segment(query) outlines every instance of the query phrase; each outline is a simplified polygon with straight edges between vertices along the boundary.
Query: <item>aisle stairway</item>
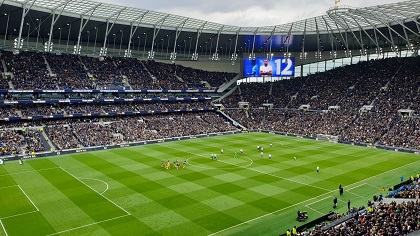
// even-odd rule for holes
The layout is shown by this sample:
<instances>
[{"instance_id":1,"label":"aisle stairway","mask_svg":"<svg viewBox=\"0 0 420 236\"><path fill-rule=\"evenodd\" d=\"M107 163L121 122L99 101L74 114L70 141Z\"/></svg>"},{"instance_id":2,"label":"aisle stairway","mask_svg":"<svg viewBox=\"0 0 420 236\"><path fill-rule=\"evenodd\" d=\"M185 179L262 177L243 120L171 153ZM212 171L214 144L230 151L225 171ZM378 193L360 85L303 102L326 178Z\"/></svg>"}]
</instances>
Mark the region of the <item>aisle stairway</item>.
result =
<instances>
[{"instance_id":1,"label":"aisle stairway","mask_svg":"<svg viewBox=\"0 0 420 236\"><path fill-rule=\"evenodd\" d=\"M40 132L40 136L43 143L46 148L45 149L46 151L55 150L56 150L56 148L48 137L44 129L43 129L38 132Z\"/></svg>"}]
</instances>

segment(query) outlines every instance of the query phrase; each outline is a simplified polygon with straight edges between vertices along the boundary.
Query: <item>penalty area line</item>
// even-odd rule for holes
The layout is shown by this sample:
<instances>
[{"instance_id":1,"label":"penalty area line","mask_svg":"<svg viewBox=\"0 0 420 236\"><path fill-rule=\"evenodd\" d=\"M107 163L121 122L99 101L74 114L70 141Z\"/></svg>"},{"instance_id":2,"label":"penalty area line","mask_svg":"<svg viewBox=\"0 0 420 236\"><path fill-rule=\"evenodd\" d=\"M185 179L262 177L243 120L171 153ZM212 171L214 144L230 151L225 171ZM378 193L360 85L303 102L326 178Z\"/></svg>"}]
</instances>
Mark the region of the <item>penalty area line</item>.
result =
<instances>
[{"instance_id":1,"label":"penalty area line","mask_svg":"<svg viewBox=\"0 0 420 236\"><path fill-rule=\"evenodd\" d=\"M32 173L42 171L50 170L54 169L58 169L61 167L55 167L51 168L48 168L35 170L27 171L19 172L4 174L0 175L1 176L19 175L27 173Z\"/></svg>"},{"instance_id":2,"label":"penalty area line","mask_svg":"<svg viewBox=\"0 0 420 236\"><path fill-rule=\"evenodd\" d=\"M93 178L78 178L81 179L88 179L98 181L104 183L106 185L106 189L102 192L99 194L103 195L109 188L109 186L107 182L97 179Z\"/></svg>"},{"instance_id":3,"label":"penalty area line","mask_svg":"<svg viewBox=\"0 0 420 236\"><path fill-rule=\"evenodd\" d=\"M0 224L6 236L8 236L8 234L1 220L0 219Z\"/></svg>"},{"instance_id":4,"label":"penalty area line","mask_svg":"<svg viewBox=\"0 0 420 236\"><path fill-rule=\"evenodd\" d=\"M31 212L27 212L13 215L4 217L3 216L0 220L5 219L11 218L15 217L29 214L39 212L37 211L29 211Z\"/></svg>"},{"instance_id":5,"label":"penalty area line","mask_svg":"<svg viewBox=\"0 0 420 236\"><path fill-rule=\"evenodd\" d=\"M11 188L12 187L16 187L19 185L12 185L10 186L0 187L0 189Z\"/></svg>"},{"instance_id":6,"label":"penalty area line","mask_svg":"<svg viewBox=\"0 0 420 236\"><path fill-rule=\"evenodd\" d=\"M94 189L85 183L80 179L75 176L66 170L61 167L59 168L61 169L68 174L86 186L104 198L117 207L126 213L128 214L126 215L131 215L131 213L130 213L126 210L111 200Z\"/></svg>"},{"instance_id":7,"label":"penalty area line","mask_svg":"<svg viewBox=\"0 0 420 236\"><path fill-rule=\"evenodd\" d=\"M77 227L66 230L65 230L51 234L50 234L47 236L57 235L68 232L83 228L88 227L90 226L99 224L110 221L125 217L131 215L129 214L121 216L120 216L104 220L96 222L89 224L84 225Z\"/></svg>"},{"instance_id":8,"label":"penalty area line","mask_svg":"<svg viewBox=\"0 0 420 236\"><path fill-rule=\"evenodd\" d=\"M34 203L25 192L20 186L21 185L17 185L22 192L27 198L35 208L37 212L38 210L39 212L39 210L35 204Z\"/></svg>"}]
</instances>

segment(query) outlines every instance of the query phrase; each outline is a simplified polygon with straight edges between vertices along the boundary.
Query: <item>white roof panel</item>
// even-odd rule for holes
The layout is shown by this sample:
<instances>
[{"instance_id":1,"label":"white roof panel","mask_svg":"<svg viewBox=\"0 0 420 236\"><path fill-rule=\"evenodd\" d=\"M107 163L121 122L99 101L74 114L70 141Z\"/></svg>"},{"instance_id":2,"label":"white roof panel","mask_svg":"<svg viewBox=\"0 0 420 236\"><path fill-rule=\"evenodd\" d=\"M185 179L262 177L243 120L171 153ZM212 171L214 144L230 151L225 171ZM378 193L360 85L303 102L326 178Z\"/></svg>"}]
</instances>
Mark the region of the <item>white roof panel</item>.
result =
<instances>
[{"instance_id":1,"label":"white roof panel","mask_svg":"<svg viewBox=\"0 0 420 236\"><path fill-rule=\"evenodd\" d=\"M370 28L374 26L390 25L394 25L403 21L412 20L420 15L420 0L410 0L402 2L362 8L342 7L330 9L326 15L310 18L294 22L272 26L248 27L244 27L228 25L196 19L170 14L142 9L122 6L113 4L101 3L88 0L5 0L4 4L11 3L20 5L25 4L29 6L33 4L38 9L45 9L48 13L53 10L60 11L65 6L63 13L70 15L89 15L95 9L92 17L96 19L103 19L104 21L118 18L118 23L136 24L141 20L141 25L160 26L174 29L183 25L183 29L193 30L195 31L201 29L206 32L217 32L222 29L222 33L235 33L239 31L242 34L252 34L255 32L263 34L268 34L274 31L277 34L286 34L291 30L292 34L301 34L305 29L305 20L306 22L306 33L315 33L317 29L321 32L330 31L342 31L358 30L359 26Z\"/></svg>"}]
</instances>

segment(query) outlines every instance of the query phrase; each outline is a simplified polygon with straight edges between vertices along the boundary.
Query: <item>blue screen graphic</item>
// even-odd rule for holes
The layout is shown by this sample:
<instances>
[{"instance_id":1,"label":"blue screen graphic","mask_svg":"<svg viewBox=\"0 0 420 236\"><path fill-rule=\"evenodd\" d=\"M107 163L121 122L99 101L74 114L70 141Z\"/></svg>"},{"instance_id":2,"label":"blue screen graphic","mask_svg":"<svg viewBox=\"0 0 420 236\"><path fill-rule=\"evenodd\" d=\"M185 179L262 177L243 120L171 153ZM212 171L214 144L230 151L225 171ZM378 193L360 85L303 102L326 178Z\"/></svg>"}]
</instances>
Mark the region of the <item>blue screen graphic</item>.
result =
<instances>
[{"instance_id":1,"label":"blue screen graphic","mask_svg":"<svg viewBox=\"0 0 420 236\"><path fill-rule=\"evenodd\" d=\"M253 76L258 77L262 76L283 77L293 77L294 75L295 63L294 58L273 57L270 61L263 57L258 57L254 59L244 58L244 64L243 73L244 77L251 77Z\"/></svg>"}]
</instances>

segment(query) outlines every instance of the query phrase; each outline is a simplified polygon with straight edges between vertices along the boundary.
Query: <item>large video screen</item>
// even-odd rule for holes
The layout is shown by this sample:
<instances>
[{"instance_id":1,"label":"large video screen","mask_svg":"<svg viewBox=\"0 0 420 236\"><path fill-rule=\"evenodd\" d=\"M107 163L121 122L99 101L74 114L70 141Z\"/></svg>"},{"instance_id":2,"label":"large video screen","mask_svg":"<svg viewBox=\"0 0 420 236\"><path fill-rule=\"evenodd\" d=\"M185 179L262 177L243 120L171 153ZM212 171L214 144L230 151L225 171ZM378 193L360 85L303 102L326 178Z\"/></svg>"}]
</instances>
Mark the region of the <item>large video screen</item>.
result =
<instances>
[{"instance_id":1,"label":"large video screen","mask_svg":"<svg viewBox=\"0 0 420 236\"><path fill-rule=\"evenodd\" d=\"M243 73L244 77L254 77L266 76L277 77L293 77L295 68L295 62L293 58L274 57L270 60L267 60L267 58L262 57L258 57L254 59L244 58L244 64Z\"/></svg>"}]
</instances>

